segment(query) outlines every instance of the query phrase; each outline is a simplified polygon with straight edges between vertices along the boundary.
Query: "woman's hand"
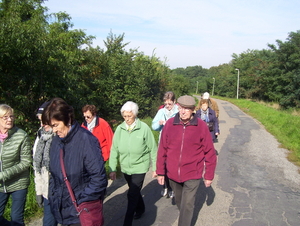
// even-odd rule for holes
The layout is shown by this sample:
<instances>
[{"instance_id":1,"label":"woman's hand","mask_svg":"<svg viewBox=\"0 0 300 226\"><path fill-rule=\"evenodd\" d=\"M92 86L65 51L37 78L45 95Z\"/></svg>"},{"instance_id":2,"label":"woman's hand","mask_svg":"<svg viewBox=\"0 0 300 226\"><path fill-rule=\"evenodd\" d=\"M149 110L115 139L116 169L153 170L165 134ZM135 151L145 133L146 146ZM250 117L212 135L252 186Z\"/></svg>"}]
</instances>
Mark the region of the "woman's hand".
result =
<instances>
[{"instance_id":1,"label":"woman's hand","mask_svg":"<svg viewBox=\"0 0 300 226\"><path fill-rule=\"evenodd\" d=\"M115 180L116 178L116 172L111 172L109 175L109 176L111 180Z\"/></svg>"},{"instance_id":2,"label":"woman's hand","mask_svg":"<svg viewBox=\"0 0 300 226\"><path fill-rule=\"evenodd\" d=\"M164 120L160 120L159 123L159 125L164 125L165 123L165 121Z\"/></svg>"},{"instance_id":3,"label":"woman's hand","mask_svg":"<svg viewBox=\"0 0 300 226\"><path fill-rule=\"evenodd\" d=\"M152 178L156 178L157 176L156 171L153 171L152 174Z\"/></svg>"}]
</instances>

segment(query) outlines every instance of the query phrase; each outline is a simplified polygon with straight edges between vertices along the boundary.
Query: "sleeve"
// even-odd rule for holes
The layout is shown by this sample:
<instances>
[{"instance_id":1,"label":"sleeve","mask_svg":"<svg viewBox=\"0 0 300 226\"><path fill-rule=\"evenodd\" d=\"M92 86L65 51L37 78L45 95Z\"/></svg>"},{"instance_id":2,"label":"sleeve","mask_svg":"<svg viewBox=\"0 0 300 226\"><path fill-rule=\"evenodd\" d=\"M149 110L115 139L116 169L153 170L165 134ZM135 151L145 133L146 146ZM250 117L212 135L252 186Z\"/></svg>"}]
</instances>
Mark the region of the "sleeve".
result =
<instances>
[{"instance_id":1,"label":"sleeve","mask_svg":"<svg viewBox=\"0 0 300 226\"><path fill-rule=\"evenodd\" d=\"M119 139L119 135L121 131L120 126L118 126L116 130L112 140L112 144L110 153L109 164L109 172L116 172L117 165L119 156L119 151L118 147Z\"/></svg>"},{"instance_id":2,"label":"sleeve","mask_svg":"<svg viewBox=\"0 0 300 226\"><path fill-rule=\"evenodd\" d=\"M34 172L35 178L34 176L35 187L36 195L42 195L42 178L41 174L37 173L38 172L34 170ZM34 160L34 154L35 156L37 146L39 139L38 134L37 136L34 143L33 150L33 162Z\"/></svg>"},{"instance_id":3,"label":"sleeve","mask_svg":"<svg viewBox=\"0 0 300 226\"><path fill-rule=\"evenodd\" d=\"M207 127L206 128L204 131L204 137L203 141L204 147L203 145L205 158L205 168L204 179L209 180L213 180L214 177L217 160L215 149L212 140L211 135Z\"/></svg>"},{"instance_id":4,"label":"sleeve","mask_svg":"<svg viewBox=\"0 0 300 226\"><path fill-rule=\"evenodd\" d=\"M164 120L163 111L165 109L160 109L155 116L152 122L152 129L156 131L161 131L163 127L163 125L159 125L159 122L160 120Z\"/></svg>"},{"instance_id":5,"label":"sleeve","mask_svg":"<svg viewBox=\"0 0 300 226\"><path fill-rule=\"evenodd\" d=\"M15 133L14 136L20 136L20 140L22 135L23 137L23 138L19 146L18 144L15 146L19 148L19 150L17 150L20 154L19 158L18 163L8 168L1 172L0 173L0 180L8 180L13 177L15 177L27 170L29 170L30 164L31 166L32 158L31 148L30 141L28 136L24 131L25 135L19 132L20 133Z\"/></svg>"},{"instance_id":6,"label":"sleeve","mask_svg":"<svg viewBox=\"0 0 300 226\"><path fill-rule=\"evenodd\" d=\"M163 130L162 131L159 144L157 155L156 169L156 173L159 175L164 175L167 173L165 172L166 166L166 154L167 150L166 145L168 130L168 124L170 124L170 120L169 122L167 122Z\"/></svg>"},{"instance_id":7,"label":"sleeve","mask_svg":"<svg viewBox=\"0 0 300 226\"><path fill-rule=\"evenodd\" d=\"M217 116L216 118L216 114L214 110L210 109L211 113L211 117L212 115L210 122L211 120L214 124L214 131L215 133L219 133L220 132L219 129L219 122Z\"/></svg>"},{"instance_id":8,"label":"sleeve","mask_svg":"<svg viewBox=\"0 0 300 226\"><path fill-rule=\"evenodd\" d=\"M152 167L152 171L156 171L156 167L157 151L157 145L153 134L151 130L147 124L145 124L146 130L146 135L145 139L147 147L149 148L150 152Z\"/></svg>"},{"instance_id":9,"label":"sleeve","mask_svg":"<svg viewBox=\"0 0 300 226\"><path fill-rule=\"evenodd\" d=\"M89 176L89 181L87 185L82 192L78 201L78 204L88 201L93 200L100 199L98 198L104 199L104 192L107 186L107 180L106 173L104 165L104 163L100 150L99 142L98 141L95 137L91 135L91 136L87 138L86 153L85 151L84 160L84 166Z\"/></svg>"},{"instance_id":10,"label":"sleeve","mask_svg":"<svg viewBox=\"0 0 300 226\"><path fill-rule=\"evenodd\" d=\"M106 141L106 144L102 149L104 160L105 161L107 161L109 159L112 143L113 136L113 132L110 126L106 121L102 119L102 122L100 122L104 124L102 128L102 133Z\"/></svg>"}]
</instances>

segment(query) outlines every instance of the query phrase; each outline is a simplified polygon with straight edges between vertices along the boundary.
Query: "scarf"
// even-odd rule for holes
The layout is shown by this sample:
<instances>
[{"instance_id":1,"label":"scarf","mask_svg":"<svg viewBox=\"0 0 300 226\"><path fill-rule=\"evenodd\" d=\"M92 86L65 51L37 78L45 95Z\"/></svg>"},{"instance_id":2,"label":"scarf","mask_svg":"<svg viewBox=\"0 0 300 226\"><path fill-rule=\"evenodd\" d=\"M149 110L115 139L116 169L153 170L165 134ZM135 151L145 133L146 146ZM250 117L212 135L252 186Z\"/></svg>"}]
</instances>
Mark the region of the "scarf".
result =
<instances>
[{"instance_id":1,"label":"scarf","mask_svg":"<svg viewBox=\"0 0 300 226\"><path fill-rule=\"evenodd\" d=\"M205 111L201 109L201 119L206 122L209 122L208 111L209 113L208 109Z\"/></svg>"},{"instance_id":2,"label":"scarf","mask_svg":"<svg viewBox=\"0 0 300 226\"><path fill-rule=\"evenodd\" d=\"M6 138L8 137L8 133L3 133L5 134L0 133L0 141L3 143Z\"/></svg>"},{"instance_id":3,"label":"scarf","mask_svg":"<svg viewBox=\"0 0 300 226\"><path fill-rule=\"evenodd\" d=\"M165 121L166 121L172 117L173 114L174 116L175 107L175 103L173 107L170 111L165 107L164 109L165 115Z\"/></svg>"},{"instance_id":4,"label":"scarf","mask_svg":"<svg viewBox=\"0 0 300 226\"><path fill-rule=\"evenodd\" d=\"M49 164L50 160L49 153L50 147L52 140L53 136L55 135L52 131L52 129L48 130L50 131L45 131L43 127L40 132L41 132L41 135L37 144L36 151L34 157L33 165L35 170L39 173L41 173L41 168L44 167L49 171Z\"/></svg>"},{"instance_id":5,"label":"scarf","mask_svg":"<svg viewBox=\"0 0 300 226\"><path fill-rule=\"evenodd\" d=\"M97 117L95 116L93 120L92 119L91 123L87 124L87 127L90 132L92 132L92 131L96 124L96 121Z\"/></svg>"}]
</instances>

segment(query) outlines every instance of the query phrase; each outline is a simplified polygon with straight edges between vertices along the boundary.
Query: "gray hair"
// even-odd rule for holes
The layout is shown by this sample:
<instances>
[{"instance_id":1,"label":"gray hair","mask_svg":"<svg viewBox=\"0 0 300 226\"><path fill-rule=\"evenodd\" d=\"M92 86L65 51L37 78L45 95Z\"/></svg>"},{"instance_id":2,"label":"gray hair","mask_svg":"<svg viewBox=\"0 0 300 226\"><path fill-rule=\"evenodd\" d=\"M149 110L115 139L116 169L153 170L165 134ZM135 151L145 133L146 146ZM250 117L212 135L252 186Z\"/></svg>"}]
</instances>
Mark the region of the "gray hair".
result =
<instances>
[{"instance_id":1,"label":"gray hair","mask_svg":"<svg viewBox=\"0 0 300 226\"><path fill-rule=\"evenodd\" d=\"M127 101L122 107L120 111L121 111L122 116L123 114L123 112L125 111L132 112L136 117L138 113L138 109L139 109L137 104L131 101Z\"/></svg>"}]
</instances>

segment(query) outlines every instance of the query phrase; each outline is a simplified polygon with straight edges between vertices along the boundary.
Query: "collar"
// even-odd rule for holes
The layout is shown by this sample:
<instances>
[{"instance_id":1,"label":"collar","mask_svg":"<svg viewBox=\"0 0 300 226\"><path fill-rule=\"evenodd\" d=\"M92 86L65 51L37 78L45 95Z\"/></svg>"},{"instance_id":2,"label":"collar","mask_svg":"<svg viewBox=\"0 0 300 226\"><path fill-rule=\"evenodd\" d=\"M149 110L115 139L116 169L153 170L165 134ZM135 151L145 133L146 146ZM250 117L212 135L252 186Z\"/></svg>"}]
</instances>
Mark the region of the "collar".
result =
<instances>
[{"instance_id":1,"label":"collar","mask_svg":"<svg viewBox=\"0 0 300 226\"><path fill-rule=\"evenodd\" d=\"M80 127L80 126L77 121L75 121L70 130L66 136L67 137L65 137L60 140L64 143L69 143L72 139L73 137L77 132Z\"/></svg>"},{"instance_id":2,"label":"collar","mask_svg":"<svg viewBox=\"0 0 300 226\"><path fill-rule=\"evenodd\" d=\"M190 125L197 126L198 124L198 120L194 112L193 114L192 112L193 118L186 124L185 125ZM173 125L177 125L181 124L184 125L183 123L180 119L179 115L179 111L175 116L174 118Z\"/></svg>"}]
</instances>

